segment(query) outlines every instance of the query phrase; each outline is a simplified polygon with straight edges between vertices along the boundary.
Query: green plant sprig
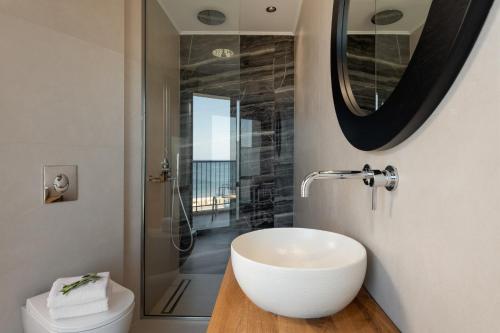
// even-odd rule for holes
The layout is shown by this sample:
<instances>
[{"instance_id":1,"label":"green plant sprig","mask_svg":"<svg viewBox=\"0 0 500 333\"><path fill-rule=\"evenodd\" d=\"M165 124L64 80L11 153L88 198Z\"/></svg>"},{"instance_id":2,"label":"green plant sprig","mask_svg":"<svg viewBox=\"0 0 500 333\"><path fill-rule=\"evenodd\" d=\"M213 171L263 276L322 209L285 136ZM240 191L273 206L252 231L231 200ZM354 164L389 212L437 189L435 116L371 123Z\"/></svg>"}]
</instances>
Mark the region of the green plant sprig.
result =
<instances>
[{"instance_id":1,"label":"green plant sprig","mask_svg":"<svg viewBox=\"0 0 500 333\"><path fill-rule=\"evenodd\" d=\"M90 273L85 275L81 278L81 279L70 284L64 285L60 291L63 295L67 295L68 294L73 290L92 282L93 283L94 283L103 278L96 273Z\"/></svg>"}]
</instances>

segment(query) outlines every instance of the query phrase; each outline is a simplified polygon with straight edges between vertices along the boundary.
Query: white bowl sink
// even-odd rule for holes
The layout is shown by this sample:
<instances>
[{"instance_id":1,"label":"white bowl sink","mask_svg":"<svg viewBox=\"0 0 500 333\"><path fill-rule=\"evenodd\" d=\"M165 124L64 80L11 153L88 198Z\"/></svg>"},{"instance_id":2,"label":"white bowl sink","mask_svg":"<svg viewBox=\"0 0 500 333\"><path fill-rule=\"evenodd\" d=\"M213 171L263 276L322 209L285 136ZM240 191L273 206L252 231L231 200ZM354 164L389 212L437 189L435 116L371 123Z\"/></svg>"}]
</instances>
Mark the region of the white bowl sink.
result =
<instances>
[{"instance_id":1,"label":"white bowl sink","mask_svg":"<svg viewBox=\"0 0 500 333\"><path fill-rule=\"evenodd\" d=\"M236 279L244 293L260 308L279 315L296 318L318 318L333 314L343 309L355 298L363 283L366 270L366 250L360 243L346 236L330 232L311 229L293 228L276 228L251 232L238 237L231 243L231 261Z\"/></svg>"}]
</instances>

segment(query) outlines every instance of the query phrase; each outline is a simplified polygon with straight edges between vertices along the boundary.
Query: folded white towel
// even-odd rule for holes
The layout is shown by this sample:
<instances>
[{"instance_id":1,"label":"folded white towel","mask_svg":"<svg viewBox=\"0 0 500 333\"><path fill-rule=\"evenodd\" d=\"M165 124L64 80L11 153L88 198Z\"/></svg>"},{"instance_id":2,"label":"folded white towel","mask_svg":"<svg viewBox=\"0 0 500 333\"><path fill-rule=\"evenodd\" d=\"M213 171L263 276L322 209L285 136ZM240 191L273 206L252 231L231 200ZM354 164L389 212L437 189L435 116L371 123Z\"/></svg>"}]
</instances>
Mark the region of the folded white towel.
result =
<instances>
[{"instance_id":1,"label":"folded white towel","mask_svg":"<svg viewBox=\"0 0 500 333\"><path fill-rule=\"evenodd\" d=\"M107 298L107 290L109 282L109 272L98 273L102 278L96 281L95 283L91 282L85 285L72 290L72 291L65 295L61 291L64 285L70 284L81 279L81 276L57 279L53 284L47 299L47 307L54 309L69 306L73 306L106 300Z\"/></svg>"},{"instance_id":2,"label":"folded white towel","mask_svg":"<svg viewBox=\"0 0 500 333\"><path fill-rule=\"evenodd\" d=\"M80 305L67 306L58 308L50 308L49 311L51 318L56 320L59 319L70 318L84 316L98 313L108 311L108 299L106 298L105 300L97 301Z\"/></svg>"}]
</instances>

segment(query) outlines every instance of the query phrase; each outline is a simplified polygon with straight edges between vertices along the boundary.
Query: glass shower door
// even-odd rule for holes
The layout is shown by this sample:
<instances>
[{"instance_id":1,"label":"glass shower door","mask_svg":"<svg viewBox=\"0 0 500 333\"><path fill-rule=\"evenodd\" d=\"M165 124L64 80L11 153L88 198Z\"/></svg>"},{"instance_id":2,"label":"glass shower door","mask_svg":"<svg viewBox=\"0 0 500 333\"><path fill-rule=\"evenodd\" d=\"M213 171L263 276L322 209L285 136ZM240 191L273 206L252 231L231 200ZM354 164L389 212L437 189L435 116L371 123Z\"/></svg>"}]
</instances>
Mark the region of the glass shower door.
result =
<instances>
[{"instance_id":1,"label":"glass shower door","mask_svg":"<svg viewBox=\"0 0 500 333\"><path fill-rule=\"evenodd\" d=\"M147 0L145 22L146 51L145 82L145 164L144 261L144 315L174 317L209 317L212 312L221 281L229 259L230 243L240 232L237 221L239 134L238 112L239 86L239 35L195 35L179 34L158 0ZM233 2L231 11L239 14L239 2ZM182 7L182 0L174 5Z\"/></svg>"},{"instance_id":2,"label":"glass shower door","mask_svg":"<svg viewBox=\"0 0 500 333\"><path fill-rule=\"evenodd\" d=\"M227 14L227 23L216 26L201 25L199 30L178 31L180 19L175 25L176 13L182 16L186 2L181 0L146 0L145 21L145 154L143 268L143 315L150 316L203 318L211 315L223 276L228 265L232 240L243 233L264 228L289 227L293 221L293 171L294 36L239 34L240 1L227 1L222 11ZM191 15L192 24L202 24L195 16ZM202 15L202 19L208 21L206 15L222 16L210 12Z\"/></svg>"},{"instance_id":3,"label":"glass shower door","mask_svg":"<svg viewBox=\"0 0 500 333\"><path fill-rule=\"evenodd\" d=\"M178 138L180 134L179 99L179 74L178 55L179 49L171 46L176 45L175 30L169 23L166 15L156 0L146 0L145 69L145 121L144 218L144 226L143 235L144 239L143 304L144 314L159 314L162 310L160 305L168 288L176 281L179 269L179 252L173 247L173 243L179 244L178 232L171 233L169 229L178 230L179 222L179 212L177 207L172 207L172 179L177 172L176 157L179 151Z\"/></svg>"}]
</instances>

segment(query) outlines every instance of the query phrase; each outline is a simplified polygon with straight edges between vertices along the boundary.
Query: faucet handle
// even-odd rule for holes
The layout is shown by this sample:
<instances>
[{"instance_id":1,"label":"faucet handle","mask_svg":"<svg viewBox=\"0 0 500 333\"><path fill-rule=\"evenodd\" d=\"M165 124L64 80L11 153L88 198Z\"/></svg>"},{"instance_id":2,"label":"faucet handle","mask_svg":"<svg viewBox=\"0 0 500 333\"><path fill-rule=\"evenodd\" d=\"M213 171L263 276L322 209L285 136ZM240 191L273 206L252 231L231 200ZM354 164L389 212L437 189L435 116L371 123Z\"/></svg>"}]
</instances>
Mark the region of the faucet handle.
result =
<instances>
[{"instance_id":1,"label":"faucet handle","mask_svg":"<svg viewBox=\"0 0 500 333\"><path fill-rule=\"evenodd\" d=\"M363 179L364 184L368 186L373 187L373 183L374 173L369 164L365 164L362 170L364 174L364 178Z\"/></svg>"},{"instance_id":2,"label":"faucet handle","mask_svg":"<svg viewBox=\"0 0 500 333\"><path fill-rule=\"evenodd\" d=\"M363 181L367 186L374 187L385 187L389 191L393 191L397 188L399 180L399 176L396 168L392 166L388 166L383 170L375 170L371 169L370 165L366 164L363 168L363 175L364 173Z\"/></svg>"},{"instance_id":3,"label":"faucet handle","mask_svg":"<svg viewBox=\"0 0 500 333\"><path fill-rule=\"evenodd\" d=\"M399 177L398 172L396 168L390 165L388 166L387 166L383 172L386 178L387 182L384 187L389 191L393 191L397 189L399 181Z\"/></svg>"},{"instance_id":4,"label":"faucet handle","mask_svg":"<svg viewBox=\"0 0 500 333\"><path fill-rule=\"evenodd\" d=\"M371 187L372 193L372 198L371 202L372 210L376 210L377 202L377 187L385 187L389 191L393 191L397 188L399 179L397 169L391 166L387 166L384 170L372 170L370 166L367 163L363 168L363 172L365 173L365 177L363 181L366 185Z\"/></svg>"},{"instance_id":5,"label":"faucet handle","mask_svg":"<svg viewBox=\"0 0 500 333\"><path fill-rule=\"evenodd\" d=\"M371 210L374 211L376 210L377 206L377 187L372 187L371 190L372 193L371 198Z\"/></svg>"}]
</instances>

